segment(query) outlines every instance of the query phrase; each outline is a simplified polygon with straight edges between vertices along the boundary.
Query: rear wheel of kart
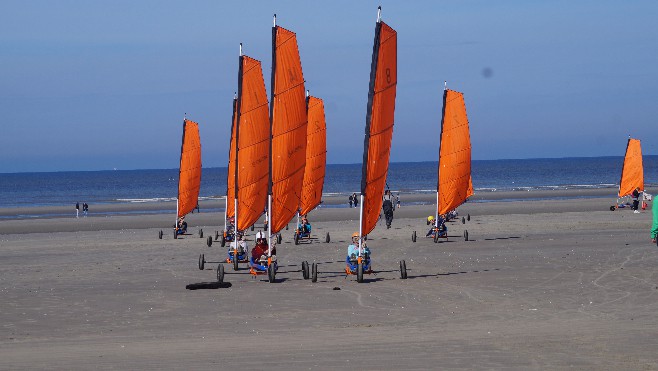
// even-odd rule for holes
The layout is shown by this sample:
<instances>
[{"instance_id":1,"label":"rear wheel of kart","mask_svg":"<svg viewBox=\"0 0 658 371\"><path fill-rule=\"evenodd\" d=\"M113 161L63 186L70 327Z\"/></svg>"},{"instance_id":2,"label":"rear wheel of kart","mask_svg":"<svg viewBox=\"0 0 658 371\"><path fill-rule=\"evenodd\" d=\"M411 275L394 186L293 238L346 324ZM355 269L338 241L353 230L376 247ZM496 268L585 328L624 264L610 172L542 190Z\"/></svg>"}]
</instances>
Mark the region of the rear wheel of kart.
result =
<instances>
[{"instance_id":1,"label":"rear wheel of kart","mask_svg":"<svg viewBox=\"0 0 658 371\"><path fill-rule=\"evenodd\" d=\"M220 242L221 247L225 247L226 241L224 235L221 236L221 242L220 240L221 244Z\"/></svg>"},{"instance_id":2,"label":"rear wheel of kart","mask_svg":"<svg viewBox=\"0 0 658 371\"><path fill-rule=\"evenodd\" d=\"M161 239L162 239L163 235L163 231L161 229L158 234L158 238Z\"/></svg>"},{"instance_id":3,"label":"rear wheel of kart","mask_svg":"<svg viewBox=\"0 0 658 371\"><path fill-rule=\"evenodd\" d=\"M610 206L610 211L615 211L616 209L616 207L614 206Z\"/></svg>"},{"instance_id":4,"label":"rear wheel of kart","mask_svg":"<svg viewBox=\"0 0 658 371\"><path fill-rule=\"evenodd\" d=\"M216 229L215 233L215 237L214 239L216 242L219 238L219 233Z\"/></svg>"},{"instance_id":5,"label":"rear wheel of kart","mask_svg":"<svg viewBox=\"0 0 658 371\"><path fill-rule=\"evenodd\" d=\"M269 265L267 271L268 275L268 279L270 283L274 283L275 279L275 274L276 274L275 270L274 263L273 263Z\"/></svg>"},{"instance_id":6,"label":"rear wheel of kart","mask_svg":"<svg viewBox=\"0 0 658 371\"><path fill-rule=\"evenodd\" d=\"M207 246L210 247L212 246L213 241L212 236L208 236L207 241Z\"/></svg>"},{"instance_id":7,"label":"rear wheel of kart","mask_svg":"<svg viewBox=\"0 0 658 371\"><path fill-rule=\"evenodd\" d=\"M177 230L174 230L174 239L177 239L178 235Z\"/></svg>"},{"instance_id":8,"label":"rear wheel of kart","mask_svg":"<svg viewBox=\"0 0 658 371\"><path fill-rule=\"evenodd\" d=\"M471 218L469 213L468 215L467 213L467 219L466 217L467 221L470 221Z\"/></svg>"},{"instance_id":9,"label":"rear wheel of kart","mask_svg":"<svg viewBox=\"0 0 658 371\"><path fill-rule=\"evenodd\" d=\"M463 216L461 222L462 220L462 224L465 224L466 221L464 217Z\"/></svg>"},{"instance_id":10,"label":"rear wheel of kart","mask_svg":"<svg viewBox=\"0 0 658 371\"><path fill-rule=\"evenodd\" d=\"M239 262L238 259L238 255L237 251L234 251L233 260L233 267L234 271L236 271L238 270L238 266Z\"/></svg>"},{"instance_id":11,"label":"rear wheel of kart","mask_svg":"<svg viewBox=\"0 0 658 371\"><path fill-rule=\"evenodd\" d=\"M282 240L282 238L281 234L278 234L276 238L277 240L277 244L281 244Z\"/></svg>"},{"instance_id":12,"label":"rear wheel of kart","mask_svg":"<svg viewBox=\"0 0 658 371\"><path fill-rule=\"evenodd\" d=\"M223 284L224 276L224 268L223 264L220 263L217 268L217 282L221 284L222 282Z\"/></svg>"},{"instance_id":13,"label":"rear wheel of kart","mask_svg":"<svg viewBox=\"0 0 658 371\"><path fill-rule=\"evenodd\" d=\"M204 268L205 263L205 259L204 254L200 254L199 258L198 263L199 270L203 270Z\"/></svg>"},{"instance_id":14,"label":"rear wheel of kart","mask_svg":"<svg viewBox=\"0 0 658 371\"><path fill-rule=\"evenodd\" d=\"M400 275L401 279L407 279L407 275L406 264L405 260L401 260L399 263L400 269Z\"/></svg>"},{"instance_id":15,"label":"rear wheel of kart","mask_svg":"<svg viewBox=\"0 0 658 371\"><path fill-rule=\"evenodd\" d=\"M357 270L357 281L358 283L362 283L363 281L363 263L358 263Z\"/></svg>"},{"instance_id":16,"label":"rear wheel of kart","mask_svg":"<svg viewBox=\"0 0 658 371\"><path fill-rule=\"evenodd\" d=\"M413 231L412 234L412 242L414 242L415 243L417 239L417 236L416 231Z\"/></svg>"},{"instance_id":17,"label":"rear wheel of kart","mask_svg":"<svg viewBox=\"0 0 658 371\"><path fill-rule=\"evenodd\" d=\"M302 264L302 269L303 279L307 280L309 277L309 268L308 263L307 261L303 261Z\"/></svg>"},{"instance_id":18,"label":"rear wheel of kart","mask_svg":"<svg viewBox=\"0 0 658 371\"><path fill-rule=\"evenodd\" d=\"M325 242L328 243L330 242L330 235L328 231L326 234Z\"/></svg>"},{"instance_id":19,"label":"rear wheel of kart","mask_svg":"<svg viewBox=\"0 0 658 371\"><path fill-rule=\"evenodd\" d=\"M312 266L312 273L311 280L313 283L317 282L318 271L318 267L317 263L313 263Z\"/></svg>"},{"instance_id":20,"label":"rear wheel of kart","mask_svg":"<svg viewBox=\"0 0 658 371\"><path fill-rule=\"evenodd\" d=\"M254 231L254 225L252 225L250 229L252 231Z\"/></svg>"},{"instance_id":21,"label":"rear wheel of kart","mask_svg":"<svg viewBox=\"0 0 658 371\"><path fill-rule=\"evenodd\" d=\"M464 239L465 241L469 241L469 235L467 230L464 230Z\"/></svg>"},{"instance_id":22,"label":"rear wheel of kart","mask_svg":"<svg viewBox=\"0 0 658 371\"><path fill-rule=\"evenodd\" d=\"M199 237L202 238L203 238L203 229L199 229Z\"/></svg>"},{"instance_id":23,"label":"rear wheel of kart","mask_svg":"<svg viewBox=\"0 0 658 371\"><path fill-rule=\"evenodd\" d=\"M299 235L296 233L295 232L294 239L294 244L297 245L299 244Z\"/></svg>"},{"instance_id":24,"label":"rear wheel of kart","mask_svg":"<svg viewBox=\"0 0 658 371\"><path fill-rule=\"evenodd\" d=\"M439 237L439 231L435 231L434 240L433 239L434 243L438 243Z\"/></svg>"}]
</instances>

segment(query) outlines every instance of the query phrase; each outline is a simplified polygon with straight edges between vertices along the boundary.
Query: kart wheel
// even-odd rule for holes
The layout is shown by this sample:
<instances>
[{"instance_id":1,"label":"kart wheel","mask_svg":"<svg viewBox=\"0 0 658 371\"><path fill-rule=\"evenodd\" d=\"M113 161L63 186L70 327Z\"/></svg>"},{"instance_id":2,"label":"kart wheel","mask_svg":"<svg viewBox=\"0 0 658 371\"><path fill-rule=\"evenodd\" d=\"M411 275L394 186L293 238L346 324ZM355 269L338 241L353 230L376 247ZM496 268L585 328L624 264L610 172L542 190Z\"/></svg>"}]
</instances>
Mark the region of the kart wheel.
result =
<instances>
[{"instance_id":1,"label":"kart wheel","mask_svg":"<svg viewBox=\"0 0 658 371\"><path fill-rule=\"evenodd\" d=\"M203 270L204 268L205 263L205 259L204 254L200 254L198 264L199 270Z\"/></svg>"},{"instance_id":2,"label":"kart wheel","mask_svg":"<svg viewBox=\"0 0 658 371\"><path fill-rule=\"evenodd\" d=\"M616 210L615 206L610 206L610 211L615 211Z\"/></svg>"},{"instance_id":3,"label":"kart wheel","mask_svg":"<svg viewBox=\"0 0 658 371\"><path fill-rule=\"evenodd\" d=\"M469 213L468 215L467 213L467 219L466 217L467 221L470 221L471 218Z\"/></svg>"},{"instance_id":4,"label":"kart wheel","mask_svg":"<svg viewBox=\"0 0 658 371\"><path fill-rule=\"evenodd\" d=\"M358 283L362 283L363 281L363 263L359 263L357 267L357 281Z\"/></svg>"},{"instance_id":5,"label":"kart wheel","mask_svg":"<svg viewBox=\"0 0 658 371\"><path fill-rule=\"evenodd\" d=\"M286 226L286 230L289 230L289 226L287 224Z\"/></svg>"},{"instance_id":6,"label":"kart wheel","mask_svg":"<svg viewBox=\"0 0 658 371\"><path fill-rule=\"evenodd\" d=\"M439 231L435 231L434 240L433 238L434 243L438 243L439 237Z\"/></svg>"},{"instance_id":7,"label":"kart wheel","mask_svg":"<svg viewBox=\"0 0 658 371\"><path fill-rule=\"evenodd\" d=\"M221 247L225 247L226 241L224 236L222 233L221 238L221 244L220 242Z\"/></svg>"},{"instance_id":8,"label":"kart wheel","mask_svg":"<svg viewBox=\"0 0 658 371\"><path fill-rule=\"evenodd\" d=\"M203 238L203 229L199 229L199 238Z\"/></svg>"},{"instance_id":9,"label":"kart wheel","mask_svg":"<svg viewBox=\"0 0 658 371\"><path fill-rule=\"evenodd\" d=\"M406 264L405 260L402 260L399 262L400 268L401 279L407 279L407 275Z\"/></svg>"},{"instance_id":10,"label":"kart wheel","mask_svg":"<svg viewBox=\"0 0 658 371\"><path fill-rule=\"evenodd\" d=\"M467 230L464 230L464 239L465 241L469 241L469 235Z\"/></svg>"},{"instance_id":11,"label":"kart wheel","mask_svg":"<svg viewBox=\"0 0 658 371\"><path fill-rule=\"evenodd\" d=\"M254 225L252 225L250 229L252 231L254 231Z\"/></svg>"},{"instance_id":12,"label":"kart wheel","mask_svg":"<svg viewBox=\"0 0 658 371\"><path fill-rule=\"evenodd\" d=\"M281 234L278 234L276 238L277 242L277 244L281 244L282 238Z\"/></svg>"},{"instance_id":13,"label":"kart wheel","mask_svg":"<svg viewBox=\"0 0 658 371\"><path fill-rule=\"evenodd\" d=\"M224 274L224 268L223 264L220 263L217 268L217 282L221 284L222 282L223 284Z\"/></svg>"},{"instance_id":14,"label":"kart wheel","mask_svg":"<svg viewBox=\"0 0 658 371\"><path fill-rule=\"evenodd\" d=\"M177 238L178 235L177 230L174 230L174 239L178 239Z\"/></svg>"},{"instance_id":15,"label":"kart wheel","mask_svg":"<svg viewBox=\"0 0 658 371\"><path fill-rule=\"evenodd\" d=\"M416 231L413 231L412 234L412 242L414 242L415 243L417 239L417 236Z\"/></svg>"},{"instance_id":16,"label":"kart wheel","mask_svg":"<svg viewBox=\"0 0 658 371\"><path fill-rule=\"evenodd\" d=\"M207 246L210 247L212 246L212 241L213 243L212 236L208 236L207 241Z\"/></svg>"},{"instance_id":17,"label":"kart wheel","mask_svg":"<svg viewBox=\"0 0 658 371\"><path fill-rule=\"evenodd\" d=\"M158 234L159 239L162 239L163 235L163 231L161 229Z\"/></svg>"},{"instance_id":18,"label":"kart wheel","mask_svg":"<svg viewBox=\"0 0 658 371\"><path fill-rule=\"evenodd\" d=\"M234 251L233 260L233 267L234 271L237 271L238 269L238 264L239 264L237 251Z\"/></svg>"},{"instance_id":19,"label":"kart wheel","mask_svg":"<svg viewBox=\"0 0 658 371\"><path fill-rule=\"evenodd\" d=\"M326 234L325 242L328 243L330 242L330 235L328 231Z\"/></svg>"},{"instance_id":20,"label":"kart wheel","mask_svg":"<svg viewBox=\"0 0 658 371\"><path fill-rule=\"evenodd\" d=\"M299 244L299 235L296 233L295 232L294 239L294 244L297 245Z\"/></svg>"},{"instance_id":21,"label":"kart wheel","mask_svg":"<svg viewBox=\"0 0 658 371\"><path fill-rule=\"evenodd\" d=\"M309 268L308 263L307 261L303 261L302 264L302 269L303 279L307 280L309 277Z\"/></svg>"},{"instance_id":22,"label":"kart wheel","mask_svg":"<svg viewBox=\"0 0 658 371\"><path fill-rule=\"evenodd\" d=\"M313 283L317 282L318 268L318 267L317 263L313 263L312 266L312 273L311 280Z\"/></svg>"},{"instance_id":23,"label":"kart wheel","mask_svg":"<svg viewBox=\"0 0 658 371\"><path fill-rule=\"evenodd\" d=\"M219 238L219 233L216 229L215 233L215 237L214 239L216 242Z\"/></svg>"},{"instance_id":24,"label":"kart wheel","mask_svg":"<svg viewBox=\"0 0 658 371\"><path fill-rule=\"evenodd\" d=\"M462 218L461 222L462 220L462 224L466 224L464 223L466 222L465 217L462 217Z\"/></svg>"},{"instance_id":25,"label":"kart wheel","mask_svg":"<svg viewBox=\"0 0 658 371\"><path fill-rule=\"evenodd\" d=\"M268 275L268 279L270 283L274 283L275 281L275 275L276 273L274 268L274 264L273 263L269 265L267 271Z\"/></svg>"}]
</instances>

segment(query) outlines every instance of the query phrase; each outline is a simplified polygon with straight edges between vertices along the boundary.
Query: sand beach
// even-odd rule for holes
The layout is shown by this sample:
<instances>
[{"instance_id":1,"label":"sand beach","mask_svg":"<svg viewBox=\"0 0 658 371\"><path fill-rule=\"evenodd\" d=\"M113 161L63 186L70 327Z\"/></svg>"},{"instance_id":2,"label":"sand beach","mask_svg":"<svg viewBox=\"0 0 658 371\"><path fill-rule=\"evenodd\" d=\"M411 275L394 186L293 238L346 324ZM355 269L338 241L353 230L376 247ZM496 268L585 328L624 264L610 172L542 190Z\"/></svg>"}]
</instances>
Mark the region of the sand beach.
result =
<instances>
[{"instance_id":1,"label":"sand beach","mask_svg":"<svg viewBox=\"0 0 658 371\"><path fill-rule=\"evenodd\" d=\"M224 285L215 284L215 269L227 252L215 242L210 248L198 234L199 227L212 236L224 219L220 213L203 213L204 208L221 207L221 203L201 205L201 214L189 214L190 234L175 241L169 232L173 214L149 213L149 204L96 205L92 210L129 209L134 215L93 215L87 218L61 217L0 220L0 323L0 369L310 369L572 369L587 370L658 369L658 248L649 241L651 210L635 215L629 210L608 211L614 199L598 190L563 191L563 198L505 201L510 195L479 195L459 209L461 216L472 216L464 225L459 220L449 223L449 241L436 244L423 237L427 230L425 218L433 213L431 194L405 200L389 230L381 223L369 237L375 272L361 284L344 274L344 258L350 234L358 228L358 209L329 207L345 200L331 198L310 215L315 239L294 246L291 230L283 232L283 243L278 247L279 271L276 284L267 283L266 277L251 278L244 264L237 273L227 265ZM320 274L316 284L302 278L301 261L317 262ZM398 261L406 260L408 280L399 279ZM206 255L205 270L198 269L198 254ZM37 208L20 210L24 214L45 214ZM418 231L417 243L411 242L411 231ZM18 212L14 209L2 209L3 216ZM325 243L323 237L329 231L332 242ZM463 230L469 231L469 241L464 241ZM157 237L160 229L166 231L162 240Z\"/></svg>"}]
</instances>

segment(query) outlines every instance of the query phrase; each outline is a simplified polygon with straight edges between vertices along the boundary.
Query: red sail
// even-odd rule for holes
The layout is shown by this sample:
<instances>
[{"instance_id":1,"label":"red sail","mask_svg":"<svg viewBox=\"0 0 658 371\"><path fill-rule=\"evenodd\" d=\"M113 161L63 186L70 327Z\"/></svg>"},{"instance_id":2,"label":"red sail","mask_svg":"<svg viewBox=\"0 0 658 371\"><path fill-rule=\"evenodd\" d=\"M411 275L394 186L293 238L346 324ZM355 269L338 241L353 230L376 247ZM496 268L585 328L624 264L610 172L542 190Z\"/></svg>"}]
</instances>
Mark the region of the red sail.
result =
<instances>
[{"instance_id":1,"label":"red sail","mask_svg":"<svg viewBox=\"0 0 658 371\"><path fill-rule=\"evenodd\" d=\"M471 149L469 125L464 100L462 93L445 89L444 94L444 106L441 126L440 149L438 171L438 203L437 207L439 215L445 214L462 204L473 194L471 176Z\"/></svg>"},{"instance_id":2,"label":"red sail","mask_svg":"<svg viewBox=\"0 0 658 371\"><path fill-rule=\"evenodd\" d=\"M247 56L241 56L239 77L236 130L237 172L236 178L238 206L237 215L237 230L243 230L254 224L262 214L265 208L267 199L267 187L269 175L269 119L267 95L260 61L251 58Z\"/></svg>"},{"instance_id":3,"label":"red sail","mask_svg":"<svg viewBox=\"0 0 658 371\"><path fill-rule=\"evenodd\" d=\"M201 146L198 125L197 123L189 120L184 120L180 162L179 173L178 198L178 205L177 216L180 217L185 215L192 211L197 205L201 179L202 164L201 161Z\"/></svg>"},{"instance_id":4,"label":"red sail","mask_svg":"<svg viewBox=\"0 0 658 371\"><path fill-rule=\"evenodd\" d=\"M272 205L270 224L272 233L277 233L291 220L298 210L300 203L305 164L307 123L307 116L303 73L295 34L276 25L273 29L273 60L271 122L272 141L271 148L271 183Z\"/></svg>"},{"instance_id":5,"label":"red sail","mask_svg":"<svg viewBox=\"0 0 658 371\"><path fill-rule=\"evenodd\" d=\"M397 79L397 32L382 21L377 23L371 70L370 88L368 100L361 192L363 196L363 216L361 222L361 235L367 235L374 229L379 217L383 201L382 199L386 182L393 130Z\"/></svg>"},{"instance_id":6,"label":"red sail","mask_svg":"<svg viewBox=\"0 0 658 371\"><path fill-rule=\"evenodd\" d=\"M638 187L642 191L644 190L643 171L642 154L640 140L628 138L628 141L620 183L620 186L618 196L621 197L629 195Z\"/></svg>"},{"instance_id":7,"label":"red sail","mask_svg":"<svg viewBox=\"0 0 658 371\"><path fill-rule=\"evenodd\" d=\"M308 119L307 137L306 158L306 166L304 172L304 176L300 214L305 215L315 208L321 201L326 168L326 125L323 101L315 97L309 96L307 105Z\"/></svg>"}]
</instances>

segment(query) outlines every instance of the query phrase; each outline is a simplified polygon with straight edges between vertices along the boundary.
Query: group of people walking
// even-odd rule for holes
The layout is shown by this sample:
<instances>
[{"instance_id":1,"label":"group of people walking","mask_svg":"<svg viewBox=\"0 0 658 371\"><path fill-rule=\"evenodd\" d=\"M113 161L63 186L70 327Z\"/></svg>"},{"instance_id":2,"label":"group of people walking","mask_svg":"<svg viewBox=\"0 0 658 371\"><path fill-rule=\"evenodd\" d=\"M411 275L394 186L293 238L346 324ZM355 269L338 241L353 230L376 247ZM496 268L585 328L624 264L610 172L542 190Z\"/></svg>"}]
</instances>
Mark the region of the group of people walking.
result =
<instances>
[{"instance_id":1,"label":"group of people walking","mask_svg":"<svg viewBox=\"0 0 658 371\"><path fill-rule=\"evenodd\" d=\"M88 212L88 205L85 201L82 205L83 215L85 217L87 216ZM75 206L76 212L76 218L79 218L80 207L80 203L78 202L77 201Z\"/></svg>"}]
</instances>

